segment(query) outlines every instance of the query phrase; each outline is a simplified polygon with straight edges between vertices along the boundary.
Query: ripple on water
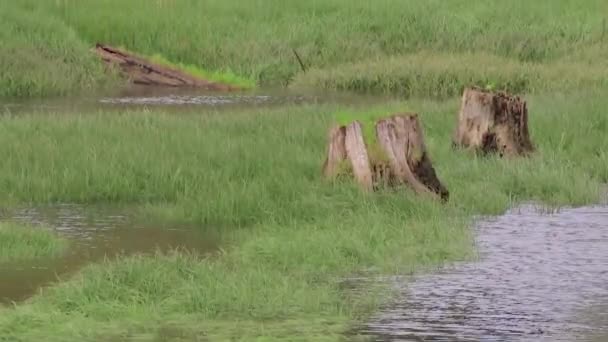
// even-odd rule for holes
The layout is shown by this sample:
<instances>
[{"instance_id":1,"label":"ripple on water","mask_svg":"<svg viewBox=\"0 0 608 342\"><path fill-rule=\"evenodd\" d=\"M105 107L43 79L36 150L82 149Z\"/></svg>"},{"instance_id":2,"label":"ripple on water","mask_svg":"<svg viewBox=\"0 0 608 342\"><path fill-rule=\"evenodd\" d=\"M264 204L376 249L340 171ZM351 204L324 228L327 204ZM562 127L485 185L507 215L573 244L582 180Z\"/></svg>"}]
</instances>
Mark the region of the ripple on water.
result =
<instances>
[{"instance_id":1,"label":"ripple on water","mask_svg":"<svg viewBox=\"0 0 608 342\"><path fill-rule=\"evenodd\" d=\"M476 242L479 250L478 262L462 263L444 268L435 273L416 276L398 285L403 299L385 308L363 329L363 333L372 335L376 341L582 341L589 336L608 336L608 208L599 206L564 210L551 214L543 214L529 206L510 211L506 215L485 221L478 225Z\"/></svg>"},{"instance_id":2,"label":"ripple on water","mask_svg":"<svg viewBox=\"0 0 608 342\"><path fill-rule=\"evenodd\" d=\"M195 96L189 96L169 95L167 96L139 97L130 97L106 98L100 99L100 103L120 104L151 105L205 105L214 106L232 104L251 104L249 105L260 104L270 102L273 98L269 96L236 96L203 95ZM293 100L298 100L297 98Z\"/></svg>"}]
</instances>

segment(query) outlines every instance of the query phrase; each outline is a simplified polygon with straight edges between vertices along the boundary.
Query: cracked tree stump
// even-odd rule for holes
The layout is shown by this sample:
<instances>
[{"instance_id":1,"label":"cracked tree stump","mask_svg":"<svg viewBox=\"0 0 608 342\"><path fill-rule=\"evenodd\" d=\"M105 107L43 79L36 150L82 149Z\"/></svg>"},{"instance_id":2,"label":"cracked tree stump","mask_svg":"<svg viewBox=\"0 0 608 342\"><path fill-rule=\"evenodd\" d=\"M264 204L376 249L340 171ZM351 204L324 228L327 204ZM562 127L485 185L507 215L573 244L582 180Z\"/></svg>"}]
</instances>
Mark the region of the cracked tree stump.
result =
<instances>
[{"instance_id":1,"label":"cracked tree stump","mask_svg":"<svg viewBox=\"0 0 608 342\"><path fill-rule=\"evenodd\" d=\"M530 139L528 128L528 114L526 102L518 97L503 93L495 93L477 88L467 88L463 93L457 128L454 135L453 142L454 146L471 149L485 153L496 153L503 156L527 155L535 150Z\"/></svg>"},{"instance_id":2,"label":"cracked tree stump","mask_svg":"<svg viewBox=\"0 0 608 342\"><path fill-rule=\"evenodd\" d=\"M343 126L335 127L330 130L329 139L328 155L323 168L325 176L330 178L335 177L344 171L345 166L345 162L349 162L350 170L354 177L364 190L369 191L373 190L373 182L371 168L366 144L363 137L361 124L356 121L347 126Z\"/></svg>"},{"instance_id":3,"label":"cracked tree stump","mask_svg":"<svg viewBox=\"0 0 608 342\"><path fill-rule=\"evenodd\" d=\"M329 131L327 155L323 168L324 175L328 178L334 178L342 174L351 173L357 182L364 190L369 191L383 187L393 187L404 184L417 193L444 200L448 199L449 195L448 191L439 180L433 167L424 143L423 133L416 114L398 114L378 120L375 125L376 140L378 152L374 155L370 155L368 146L364 140L361 124L356 120L347 126L336 126Z\"/></svg>"},{"instance_id":4,"label":"cracked tree stump","mask_svg":"<svg viewBox=\"0 0 608 342\"><path fill-rule=\"evenodd\" d=\"M138 84L157 86L178 87L193 87L217 91L222 91L239 90L240 88L225 84L209 81L186 73L177 69L157 64L129 52L121 50L117 48L97 43L94 51L108 66L117 66L120 72L132 82Z\"/></svg>"}]
</instances>

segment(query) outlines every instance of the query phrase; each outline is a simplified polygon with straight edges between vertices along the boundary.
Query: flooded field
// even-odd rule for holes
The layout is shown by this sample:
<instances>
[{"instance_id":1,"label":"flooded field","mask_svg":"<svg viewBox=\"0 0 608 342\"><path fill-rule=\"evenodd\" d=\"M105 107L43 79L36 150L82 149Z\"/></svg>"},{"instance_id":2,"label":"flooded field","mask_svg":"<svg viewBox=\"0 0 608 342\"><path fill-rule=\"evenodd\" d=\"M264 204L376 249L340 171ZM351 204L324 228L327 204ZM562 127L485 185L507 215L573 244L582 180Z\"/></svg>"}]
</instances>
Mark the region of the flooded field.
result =
<instances>
[{"instance_id":1,"label":"flooded field","mask_svg":"<svg viewBox=\"0 0 608 342\"><path fill-rule=\"evenodd\" d=\"M555 213L543 213L532 206L525 206L511 211L500 217L483 221L476 229L479 261L453 265L430 274L423 274L396 282L402 298L381 310L363 330L377 341L602 341L608 334L608 207L601 206L562 210Z\"/></svg>"},{"instance_id":2,"label":"flooded field","mask_svg":"<svg viewBox=\"0 0 608 342\"><path fill-rule=\"evenodd\" d=\"M0 302L5 304L26 299L36 293L40 288L76 271L89 263L117 256L138 253L153 253L157 251L168 251L175 248L201 253L212 252L217 246L217 241L214 236L203 234L191 227L173 227L133 222L125 213L114 209L89 207L70 205L60 205L51 207L22 209L11 213L9 217L2 218L30 224L41 224L52 229L70 241L70 246L66 254L56 258L32 260L24 262L0 264Z\"/></svg>"}]
</instances>

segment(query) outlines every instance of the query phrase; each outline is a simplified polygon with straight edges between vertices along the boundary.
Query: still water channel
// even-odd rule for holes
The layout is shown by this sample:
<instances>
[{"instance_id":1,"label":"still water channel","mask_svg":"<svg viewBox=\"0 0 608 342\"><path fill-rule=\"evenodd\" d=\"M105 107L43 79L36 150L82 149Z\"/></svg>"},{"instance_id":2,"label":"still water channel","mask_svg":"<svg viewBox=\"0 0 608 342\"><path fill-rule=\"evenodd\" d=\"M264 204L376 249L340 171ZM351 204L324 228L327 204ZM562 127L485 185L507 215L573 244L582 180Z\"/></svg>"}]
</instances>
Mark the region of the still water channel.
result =
<instances>
[{"instance_id":1,"label":"still water channel","mask_svg":"<svg viewBox=\"0 0 608 342\"><path fill-rule=\"evenodd\" d=\"M258 108L278 108L289 106L320 104L360 105L379 104L394 100L393 96L365 95L346 92L315 91L297 92L281 89L264 89L240 92L223 93L204 91L193 89L184 89L140 86L134 85L117 91L103 95L95 94L69 98L64 97L26 100L0 100L0 113L55 112L83 112L100 110L107 111L129 109L138 110L145 108L151 109L176 110L180 112L191 111L200 112L211 111L250 110Z\"/></svg>"}]
</instances>

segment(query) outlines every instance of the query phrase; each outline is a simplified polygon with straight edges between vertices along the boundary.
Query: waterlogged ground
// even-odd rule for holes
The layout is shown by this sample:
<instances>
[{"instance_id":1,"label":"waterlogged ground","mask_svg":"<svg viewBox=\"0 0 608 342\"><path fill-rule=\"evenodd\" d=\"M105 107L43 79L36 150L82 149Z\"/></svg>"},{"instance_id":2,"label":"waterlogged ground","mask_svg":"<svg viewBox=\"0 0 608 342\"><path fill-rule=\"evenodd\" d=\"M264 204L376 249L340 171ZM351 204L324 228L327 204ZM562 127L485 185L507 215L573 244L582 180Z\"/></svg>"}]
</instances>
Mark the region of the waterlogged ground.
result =
<instances>
[{"instance_id":1,"label":"waterlogged ground","mask_svg":"<svg viewBox=\"0 0 608 342\"><path fill-rule=\"evenodd\" d=\"M49 258L13 263L0 264L0 302L5 304L23 300L35 294L39 289L71 274L89 263L112 257L141 253L153 253L157 251L166 251L177 248L200 253L212 252L217 246L217 240L213 235L203 234L190 227L175 227L133 222L124 212L111 208L88 207L73 205L57 205L59 206L20 209L7 214L3 218L25 223L50 227L70 241L70 247L66 254L56 258Z\"/></svg>"},{"instance_id":2,"label":"waterlogged ground","mask_svg":"<svg viewBox=\"0 0 608 342\"><path fill-rule=\"evenodd\" d=\"M476 262L457 264L434 273L401 280L397 284L403 298L384 308L363 330L376 341L602 341L608 336L608 206L601 206L562 210L555 213L542 213L531 205L510 211L506 215L485 221L477 227L477 240L480 260Z\"/></svg>"},{"instance_id":3,"label":"waterlogged ground","mask_svg":"<svg viewBox=\"0 0 608 342\"><path fill-rule=\"evenodd\" d=\"M106 185L127 201L153 195L193 203L187 210L205 212L204 220L230 224L249 215L262 229L225 263L201 268L187 260L178 262L200 274L195 283L174 274L172 278L190 290L208 320L231 319L252 307L257 309L242 315L257 331L267 329L256 320L268 313L280 315L285 307L298 307L315 318L329 306L341 309L331 287L315 287L315 277L301 279L302 273L291 272L289 257L311 270L329 265L329 271L317 273L324 282L340 267L356 271L360 264L349 264L355 255L364 264L382 261L388 250L412 251L410 256L402 255L404 261L417 266L420 254L438 262L442 255L463 255L449 248L460 233L445 233L443 220L436 225L408 224L414 216L431 217L448 213L425 204L390 198L377 201L378 207L370 211L353 192L341 192L334 198L315 188L307 192L318 171L318 159L325 123L308 119L320 109L295 109L293 105L328 103L356 105L385 102L382 98L264 92L227 94L132 89L121 93L89 97L0 104L0 113L46 112L87 114L95 111L110 115L80 121L66 115L66 122L42 121L51 129L40 136L35 117L9 121L7 133L20 128L27 143L20 149L5 149L5 156L21 155L23 159L38 161L23 184L12 183L12 194L23 203L42 201L46 198L82 198L80 188L65 192L54 184L72 185L74 177L84 184L81 174L90 169L100 170L83 198L97 199L92 192ZM484 222L477 230L481 260L477 262L457 264L433 274L402 280L397 284L404 297L381 311L362 331L377 341L471 341L604 340L606 329L608 243L606 206L542 214L527 209ZM553 197L558 202L587 203L593 184L583 180L589 173L605 182L603 151L603 102L588 101L586 93L583 102L560 102L554 99L535 102L534 138L542 152L536 160L507 163L473 159L447 149L451 129L446 111L432 107L425 122L436 163L462 206L495 212L514 199ZM48 225L73 242L68 254L60 258L0 265L0 304L28 299L40 288L105 257L179 247L205 252L216 248L215 238L197 235L192 227L163 227L131 221L127 212L67 205L50 208L26 208L3 218ZM112 113L144 108L200 113L239 107L248 109L277 105L278 111L243 113L228 110L207 123L195 120L196 130L189 130L190 121L167 122L184 134L176 134L161 125L141 128L136 111L131 113L136 120L111 121ZM28 314L52 309L35 300L8 313L19 322L38 322ZM241 135L225 150L242 156L234 159L208 142L223 142L227 133L246 131L249 135ZM354 215L350 225L331 231L344 207L334 204L343 201ZM224 168L207 178L179 171L207 167L211 162ZM83 142L100 156L98 160L76 159L84 153L76 146ZM167 299L150 296L149 304L133 303L143 312ZM86 320L97 327L109 317L87 313ZM576 109L591 119L564 124ZM180 309L193 299L186 297L176 298L179 315L191 314ZM11 163L6 172L19 180L20 165ZM297 228L308 217L318 217L323 230L317 230L317 222ZM192 197L185 198L175 185L189 184ZM145 261L156 270L171 259ZM83 317L67 316L66 326L78 324ZM157 182L141 181L138 175L150 172ZM15 327L14 337L37 327ZM476 194L489 189L488 201L478 199ZM142 317L141 324L155 328L156 322ZM46 138L53 138L53 148L42 148ZM278 223L297 222L288 231ZM498 182L486 183L487 175L498 176ZM160 137L166 149L160 151L155 144ZM124 316L117 315L112 323L122 324ZM18 195L33 187L32 197ZM208 205L208 198L217 198L220 204ZM199 290L209 288L213 296L207 297ZM171 280L158 288L175 288ZM581 131L589 137L579 146ZM124 281L116 292L132 285ZM159 279L169 279L166 272L159 272ZM266 127L273 126L275 134L267 134ZM302 322L310 322L308 315L301 315ZM270 162L261 167L259 157ZM260 153L244 153L254 147ZM293 181L285 192L285 180ZM268 169L278 170L268 178ZM456 111L458 100L448 111ZM249 186L242 190L241 179ZM407 214L396 215L406 207Z\"/></svg>"}]
</instances>

